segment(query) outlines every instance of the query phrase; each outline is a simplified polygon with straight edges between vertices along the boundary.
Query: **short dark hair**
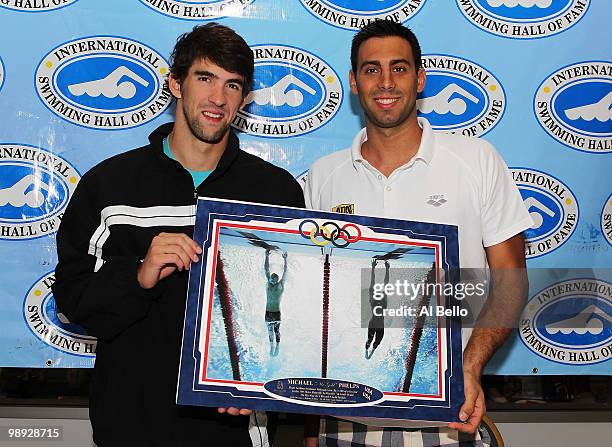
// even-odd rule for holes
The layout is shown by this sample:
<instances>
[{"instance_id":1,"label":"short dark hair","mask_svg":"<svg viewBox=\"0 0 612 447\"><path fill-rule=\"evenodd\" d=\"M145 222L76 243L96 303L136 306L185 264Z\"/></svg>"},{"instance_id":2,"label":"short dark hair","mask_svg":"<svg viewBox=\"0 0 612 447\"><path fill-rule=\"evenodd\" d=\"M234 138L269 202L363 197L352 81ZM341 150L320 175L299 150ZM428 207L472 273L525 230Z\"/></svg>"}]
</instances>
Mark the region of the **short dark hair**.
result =
<instances>
[{"instance_id":1,"label":"short dark hair","mask_svg":"<svg viewBox=\"0 0 612 447\"><path fill-rule=\"evenodd\" d=\"M247 95L250 90L254 71L254 59L253 52L242 37L229 27L213 22L203 25L195 26L192 31L179 36L171 56L170 74L180 82L184 81L190 68L195 61L201 59L208 60L229 72L241 75L244 79L243 96Z\"/></svg>"},{"instance_id":2,"label":"short dark hair","mask_svg":"<svg viewBox=\"0 0 612 447\"><path fill-rule=\"evenodd\" d=\"M417 71L421 68L421 49L417 38L413 32L408 28L394 21L388 20L375 20L363 26L359 32L355 34L352 40L351 53L351 65L353 73L357 74L357 66L358 52L361 45L368 39L376 37L390 37L395 36L400 37L407 41L410 45L412 50L415 67Z\"/></svg>"}]
</instances>

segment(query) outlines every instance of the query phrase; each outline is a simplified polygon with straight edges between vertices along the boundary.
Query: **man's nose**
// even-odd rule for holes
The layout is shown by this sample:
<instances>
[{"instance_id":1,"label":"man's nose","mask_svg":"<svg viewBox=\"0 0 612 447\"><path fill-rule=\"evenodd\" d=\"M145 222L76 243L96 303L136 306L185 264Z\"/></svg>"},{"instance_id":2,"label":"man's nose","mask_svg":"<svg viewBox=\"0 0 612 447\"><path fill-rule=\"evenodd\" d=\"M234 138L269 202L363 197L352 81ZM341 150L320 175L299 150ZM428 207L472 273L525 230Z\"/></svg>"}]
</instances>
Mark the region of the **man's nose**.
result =
<instances>
[{"instance_id":1,"label":"man's nose","mask_svg":"<svg viewBox=\"0 0 612 447\"><path fill-rule=\"evenodd\" d=\"M219 107L225 105L226 101L226 97L225 86L221 83L217 83L211 87L211 90L208 98L210 102Z\"/></svg>"},{"instance_id":2,"label":"man's nose","mask_svg":"<svg viewBox=\"0 0 612 447\"><path fill-rule=\"evenodd\" d=\"M391 70L389 69L382 69L381 74L379 78L379 88L386 89L392 89L396 86L395 85L393 74Z\"/></svg>"}]
</instances>

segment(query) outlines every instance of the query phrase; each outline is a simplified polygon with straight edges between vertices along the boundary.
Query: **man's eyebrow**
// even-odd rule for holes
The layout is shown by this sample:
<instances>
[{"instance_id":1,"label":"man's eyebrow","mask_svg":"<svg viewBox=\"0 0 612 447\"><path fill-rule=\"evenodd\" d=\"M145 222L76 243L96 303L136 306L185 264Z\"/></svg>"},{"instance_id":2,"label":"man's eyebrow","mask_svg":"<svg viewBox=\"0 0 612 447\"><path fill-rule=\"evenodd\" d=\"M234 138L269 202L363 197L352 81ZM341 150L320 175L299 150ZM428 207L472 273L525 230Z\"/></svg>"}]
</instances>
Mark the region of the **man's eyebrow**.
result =
<instances>
[{"instance_id":1,"label":"man's eyebrow","mask_svg":"<svg viewBox=\"0 0 612 447\"><path fill-rule=\"evenodd\" d=\"M209 71L205 70L195 70L194 73L197 76L205 76L214 78L218 78L219 77L215 74Z\"/></svg>"},{"instance_id":2,"label":"man's eyebrow","mask_svg":"<svg viewBox=\"0 0 612 447\"><path fill-rule=\"evenodd\" d=\"M212 72L205 70L195 70L194 73L197 76L204 76L212 78L219 79L219 76ZM236 83L240 85L242 87L244 87L244 79L240 78L231 78L224 81L227 83Z\"/></svg>"},{"instance_id":3,"label":"man's eyebrow","mask_svg":"<svg viewBox=\"0 0 612 447\"><path fill-rule=\"evenodd\" d=\"M382 63L378 60L367 60L363 62L362 63L360 67L361 68L367 65L372 65L380 67ZM404 63L410 65L411 62L407 59L403 58L401 59L394 59L390 61L390 65L394 65Z\"/></svg>"},{"instance_id":4,"label":"man's eyebrow","mask_svg":"<svg viewBox=\"0 0 612 447\"><path fill-rule=\"evenodd\" d=\"M381 66L381 65L380 61L376 60L366 60L361 63L360 68L362 68L367 65Z\"/></svg>"},{"instance_id":5,"label":"man's eyebrow","mask_svg":"<svg viewBox=\"0 0 612 447\"><path fill-rule=\"evenodd\" d=\"M396 60L391 60L390 65L394 65L404 63L409 65L412 63L407 59L394 59Z\"/></svg>"}]
</instances>

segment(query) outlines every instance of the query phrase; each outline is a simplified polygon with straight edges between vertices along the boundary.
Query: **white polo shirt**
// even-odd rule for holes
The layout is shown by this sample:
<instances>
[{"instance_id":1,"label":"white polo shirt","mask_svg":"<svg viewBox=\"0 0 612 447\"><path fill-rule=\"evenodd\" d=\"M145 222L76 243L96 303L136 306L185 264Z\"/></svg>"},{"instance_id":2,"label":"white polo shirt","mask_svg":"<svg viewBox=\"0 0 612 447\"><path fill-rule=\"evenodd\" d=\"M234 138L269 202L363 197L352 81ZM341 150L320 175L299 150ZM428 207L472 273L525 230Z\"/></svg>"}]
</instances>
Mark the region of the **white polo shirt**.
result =
<instances>
[{"instance_id":1,"label":"white polo shirt","mask_svg":"<svg viewBox=\"0 0 612 447\"><path fill-rule=\"evenodd\" d=\"M532 226L532 220L506 165L492 145L481 139L433 132L428 122L419 117L419 124L423 130L422 139L417 154L406 164L398 168L387 178L361 156L361 144L368 139L365 127L355 136L351 148L333 153L318 160L310 167L305 186L305 199L307 208L329 211L351 207L354 214L377 216L458 226L460 268L485 268L487 264L484 248L502 242Z\"/></svg>"}]
</instances>

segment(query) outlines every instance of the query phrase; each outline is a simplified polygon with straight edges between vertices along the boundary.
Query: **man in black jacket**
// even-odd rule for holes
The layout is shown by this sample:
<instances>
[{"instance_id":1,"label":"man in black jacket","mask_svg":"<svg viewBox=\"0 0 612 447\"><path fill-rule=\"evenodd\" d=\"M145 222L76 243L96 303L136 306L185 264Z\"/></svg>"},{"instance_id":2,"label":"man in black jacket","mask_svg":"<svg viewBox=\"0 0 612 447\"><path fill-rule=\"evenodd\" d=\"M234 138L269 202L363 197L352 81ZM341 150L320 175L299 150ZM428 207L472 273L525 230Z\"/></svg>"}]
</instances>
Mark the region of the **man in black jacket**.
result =
<instances>
[{"instance_id":1,"label":"man in black jacket","mask_svg":"<svg viewBox=\"0 0 612 447\"><path fill-rule=\"evenodd\" d=\"M175 123L162 125L150 135L148 145L113 157L101 163L84 175L66 211L57 236L59 261L53 292L59 308L73 322L79 324L99 340L90 399L90 412L94 441L100 446L171 446L211 445L211 441L219 445L267 445L265 427L249 410L185 407L174 404L189 266L202 252L192 239L195 209L195 195L298 207L304 206L301 189L289 173L241 150L230 125L236 113L244 104L253 76L253 54L243 39L227 27L210 22L180 37L173 52L168 86L176 101ZM229 417L221 412L251 417Z\"/></svg>"}]
</instances>

